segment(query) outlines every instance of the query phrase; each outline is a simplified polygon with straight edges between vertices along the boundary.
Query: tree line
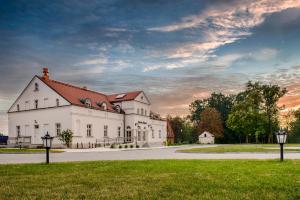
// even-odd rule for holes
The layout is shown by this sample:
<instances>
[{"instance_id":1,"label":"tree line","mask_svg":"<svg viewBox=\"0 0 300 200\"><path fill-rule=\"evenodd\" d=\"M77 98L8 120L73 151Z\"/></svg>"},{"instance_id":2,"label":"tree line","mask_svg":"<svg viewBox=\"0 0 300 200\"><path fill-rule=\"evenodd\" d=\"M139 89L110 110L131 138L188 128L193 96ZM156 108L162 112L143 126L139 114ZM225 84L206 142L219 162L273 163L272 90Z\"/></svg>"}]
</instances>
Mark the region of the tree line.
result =
<instances>
[{"instance_id":1,"label":"tree line","mask_svg":"<svg viewBox=\"0 0 300 200\"><path fill-rule=\"evenodd\" d=\"M300 110L296 111L291 111L285 116L286 120L286 125L280 126L280 111L284 108L278 106L278 100L287 93L287 90L276 85L268 84L263 84L259 82L254 82L248 81L245 86L245 89L237 94L233 95L227 95L220 93L213 93L207 98L193 101L189 106L190 114L186 117L174 117L168 116L175 135L175 143L195 143L198 139L198 135L205 131L208 131L214 134L217 142L222 143L272 143L276 142L274 134L280 127L284 127L289 133L289 141L293 142L300 138Z\"/></svg>"}]
</instances>

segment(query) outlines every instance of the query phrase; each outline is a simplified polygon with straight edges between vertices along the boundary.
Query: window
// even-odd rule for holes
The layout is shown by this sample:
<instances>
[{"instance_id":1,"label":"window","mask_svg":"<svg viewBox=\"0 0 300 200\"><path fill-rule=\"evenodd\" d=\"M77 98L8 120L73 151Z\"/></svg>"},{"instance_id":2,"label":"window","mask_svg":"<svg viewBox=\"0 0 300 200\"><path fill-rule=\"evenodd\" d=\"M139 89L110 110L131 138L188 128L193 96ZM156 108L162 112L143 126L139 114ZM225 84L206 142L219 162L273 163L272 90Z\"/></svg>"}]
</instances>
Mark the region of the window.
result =
<instances>
[{"instance_id":1,"label":"window","mask_svg":"<svg viewBox=\"0 0 300 200\"><path fill-rule=\"evenodd\" d=\"M145 116L147 116L147 110L145 110Z\"/></svg>"},{"instance_id":2,"label":"window","mask_svg":"<svg viewBox=\"0 0 300 200\"><path fill-rule=\"evenodd\" d=\"M141 108L141 115L144 115L144 110L145 109Z\"/></svg>"},{"instance_id":3,"label":"window","mask_svg":"<svg viewBox=\"0 0 300 200\"><path fill-rule=\"evenodd\" d=\"M56 131L56 135L60 135L61 133L61 124L60 123L56 123L55 125Z\"/></svg>"},{"instance_id":4,"label":"window","mask_svg":"<svg viewBox=\"0 0 300 200\"><path fill-rule=\"evenodd\" d=\"M159 130L159 138L161 138L162 137L161 132L161 130Z\"/></svg>"},{"instance_id":5,"label":"window","mask_svg":"<svg viewBox=\"0 0 300 200\"><path fill-rule=\"evenodd\" d=\"M154 139L155 138L154 131L152 128L152 138Z\"/></svg>"},{"instance_id":6,"label":"window","mask_svg":"<svg viewBox=\"0 0 300 200\"><path fill-rule=\"evenodd\" d=\"M39 91L39 87L38 83L35 83L35 87L34 91Z\"/></svg>"},{"instance_id":7,"label":"window","mask_svg":"<svg viewBox=\"0 0 300 200\"><path fill-rule=\"evenodd\" d=\"M90 108L91 106L91 100L89 99L85 99L85 105Z\"/></svg>"},{"instance_id":8,"label":"window","mask_svg":"<svg viewBox=\"0 0 300 200\"><path fill-rule=\"evenodd\" d=\"M143 141L146 141L146 131L143 131Z\"/></svg>"},{"instance_id":9,"label":"window","mask_svg":"<svg viewBox=\"0 0 300 200\"><path fill-rule=\"evenodd\" d=\"M103 109L106 110L107 110L107 105L104 101L102 104Z\"/></svg>"},{"instance_id":10,"label":"window","mask_svg":"<svg viewBox=\"0 0 300 200\"><path fill-rule=\"evenodd\" d=\"M87 136L90 137L92 136L92 124L87 124Z\"/></svg>"},{"instance_id":11,"label":"window","mask_svg":"<svg viewBox=\"0 0 300 200\"><path fill-rule=\"evenodd\" d=\"M108 126L106 125L104 125L104 137L107 137L108 135Z\"/></svg>"},{"instance_id":12,"label":"window","mask_svg":"<svg viewBox=\"0 0 300 200\"><path fill-rule=\"evenodd\" d=\"M56 105L58 108L59 104L59 99L56 99Z\"/></svg>"},{"instance_id":13,"label":"window","mask_svg":"<svg viewBox=\"0 0 300 200\"><path fill-rule=\"evenodd\" d=\"M137 108L137 114L139 114L139 108Z\"/></svg>"},{"instance_id":14,"label":"window","mask_svg":"<svg viewBox=\"0 0 300 200\"><path fill-rule=\"evenodd\" d=\"M121 127L118 127L118 137L121 137Z\"/></svg>"},{"instance_id":15,"label":"window","mask_svg":"<svg viewBox=\"0 0 300 200\"><path fill-rule=\"evenodd\" d=\"M38 109L38 100L36 100L35 99L34 104L35 109Z\"/></svg>"},{"instance_id":16,"label":"window","mask_svg":"<svg viewBox=\"0 0 300 200\"><path fill-rule=\"evenodd\" d=\"M18 103L17 106L17 111L20 111L20 107Z\"/></svg>"},{"instance_id":17,"label":"window","mask_svg":"<svg viewBox=\"0 0 300 200\"><path fill-rule=\"evenodd\" d=\"M20 135L20 126L16 126L16 129L17 137L21 136Z\"/></svg>"},{"instance_id":18,"label":"window","mask_svg":"<svg viewBox=\"0 0 300 200\"><path fill-rule=\"evenodd\" d=\"M139 126L138 129L138 141L141 141L141 131Z\"/></svg>"}]
</instances>

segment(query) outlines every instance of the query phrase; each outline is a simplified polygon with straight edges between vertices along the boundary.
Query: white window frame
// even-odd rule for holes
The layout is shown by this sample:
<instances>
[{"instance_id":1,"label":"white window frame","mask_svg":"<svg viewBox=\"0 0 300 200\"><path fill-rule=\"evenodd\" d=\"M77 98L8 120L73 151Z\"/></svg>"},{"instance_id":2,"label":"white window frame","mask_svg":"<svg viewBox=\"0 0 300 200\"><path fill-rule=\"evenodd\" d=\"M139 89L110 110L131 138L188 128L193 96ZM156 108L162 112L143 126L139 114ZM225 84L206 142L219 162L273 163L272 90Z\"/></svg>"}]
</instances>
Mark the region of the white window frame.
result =
<instances>
[{"instance_id":1,"label":"white window frame","mask_svg":"<svg viewBox=\"0 0 300 200\"><path fill-rule=\"evenodd\" d=\"M87 124L87 137L92 137L92 124Z\"/></svg>"},{"instance_id":2,"label":"white window frame","mask_svg":"<svg viewBox=\"0 0 300 200\"><path fill-rule=\"evenodd\" d=\"M56 134L57 136L61 134L61 123L55 123L55 128Z\"/></svg>"},{"instance_id":3,"label":"white window frame","mask_svg":"<svg viewBox=\"0 0 300 200\"><path fill-rule=\"evenodd\" d=\"M104 133L103 131L104 137L108 137L108 125L104 125Z\"/></svg>"}]
</instances>

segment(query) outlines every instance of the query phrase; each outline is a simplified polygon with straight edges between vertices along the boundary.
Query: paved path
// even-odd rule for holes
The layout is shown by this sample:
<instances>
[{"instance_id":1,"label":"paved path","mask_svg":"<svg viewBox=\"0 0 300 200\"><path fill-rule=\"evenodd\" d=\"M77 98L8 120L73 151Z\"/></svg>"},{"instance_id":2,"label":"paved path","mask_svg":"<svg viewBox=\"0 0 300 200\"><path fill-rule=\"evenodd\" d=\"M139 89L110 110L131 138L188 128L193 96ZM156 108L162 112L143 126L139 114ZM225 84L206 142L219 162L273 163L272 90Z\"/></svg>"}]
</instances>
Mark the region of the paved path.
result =
<instances>
[{"instance_id":1,"label":"paved path","mask_svg":"<svg viewBox=\"0 0 300 200\"><path fill-rule=\"evenodd\" d=\"M279 159L279 153L180 153L176 152L176 150L189 148L197 146L195 145L186 145L188 146L174 147L163 148L143 149L139 149L135 150L131 149L119 151L110 151L102 152L104 151L78 152L74 152L54 153L50 154L50 162L82 161L103 160L134 160L157 159ZM41 163L45 161L45 154L0 154L0 164L13 163ZM300 153L285 153L285 159L300 159ZM197 147L206 147L208 146L202 145Z\"/></svg>"}]
</instances>

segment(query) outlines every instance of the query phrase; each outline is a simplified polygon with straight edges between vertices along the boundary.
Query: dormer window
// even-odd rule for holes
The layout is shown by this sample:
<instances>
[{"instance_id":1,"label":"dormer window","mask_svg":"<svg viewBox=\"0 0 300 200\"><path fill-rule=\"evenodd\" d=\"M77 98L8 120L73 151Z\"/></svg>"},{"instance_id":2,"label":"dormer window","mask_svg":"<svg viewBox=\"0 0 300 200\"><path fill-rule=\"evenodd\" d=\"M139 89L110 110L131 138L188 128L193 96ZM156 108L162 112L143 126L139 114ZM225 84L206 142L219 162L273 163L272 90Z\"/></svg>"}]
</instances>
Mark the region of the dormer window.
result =
<instances>
[{"instance_id":1,"label":"dormer window","mask_svg":"<svg viewBox=\"0 0 300 200\"><path fill-rule=\"evenodd\" d=\"M59 99L56 99L56 105L58 108L59 104Z\"/></svg>"},{"instance_id":2,"label":"dormer window","mask_svg":"<svg viewBox=\"0 0 300 200\"><path fill-rule=\"evenodd\" d=\"M17 111L20 111L20 107L18 103L17 106Z\"/></svg>"},{"instance_id":3,"label":"dormer window","mask_svg":"<svg viewBox=\"0 0 300 200\"><path fill-rule=\"evenodd\" d=\"M106 110L107 110L107 105L104 101L102 104L103 109Z\"/></svg>"},{"instance_id":4,"label":"dormer window","mask_svg":"<svg viewBox=\"0 0 300 200\"><path fill-rule=\"evenodd\" d=\"M34 91L39 91L39 87L38 83L35 83L35 87Z\"/></svg>"},{"instance_id":5,"label":"dormer window","mask_svg":"<svg viewBox=\"0 0 300 200\"><path fill-rule=\"evenodd\" d=\"M91 100L87 98L86 100L85 98L85 105L90 108L92 106L91 101Z\"/></svg>"}]
</instances>

